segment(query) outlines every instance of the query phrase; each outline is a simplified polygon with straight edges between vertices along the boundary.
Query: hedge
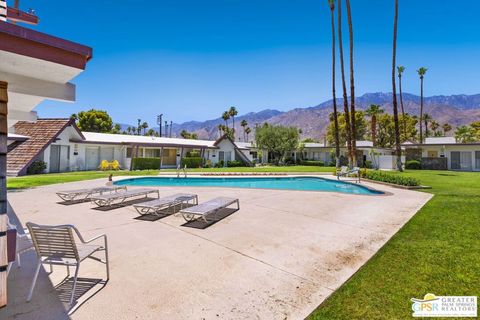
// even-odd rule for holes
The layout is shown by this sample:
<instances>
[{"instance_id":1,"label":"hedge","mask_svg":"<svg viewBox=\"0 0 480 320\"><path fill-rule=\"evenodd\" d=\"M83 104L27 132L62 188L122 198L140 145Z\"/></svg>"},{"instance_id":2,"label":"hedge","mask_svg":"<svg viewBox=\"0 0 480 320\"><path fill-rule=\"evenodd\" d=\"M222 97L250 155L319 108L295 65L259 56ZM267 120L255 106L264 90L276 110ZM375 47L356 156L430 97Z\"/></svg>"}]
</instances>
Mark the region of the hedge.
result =
<instances>
[{"instance_id":1,"label":"hedge","mask_svg":"<svg viewBox=\"0 0 480 320\"><path fill-rule=\"evenodd\" d=\"M247 165L241 161L237 160L233 160L231 161L227 161L227 167L244 167Z\"/></svg>"},{"instance_id":2,"label":"hedge","mask_svg":"<svg viewBox=\"0 0 480 320\"><path fill-rule=\"evenodd\" d=\"M320 161L310 160L303 160L302 162L301 160L301 165L310 166L323 166L325 165L324 162Z\"/></svg>"},{"instance_id":3,"label":"hedge","mask_svg":"<svg viewBox=\"0 0 480 320\"><path fill-rule=\"evenodd\" d=\"M420 161L416 160L410 160L406 162L405 167L407 169L413 169L418 170L422 169L422 166Z\"/></svg>"},{"instance_id":4,"label":"hedge","mask_svg":"<svg viewBox=\"0 0 480 320\"><path fill-rule=\"evenodd\" d=\"M405 186L420 186L420 182L418 179L397 174L393 174L388 172L382 171L365 170L361 170L362 177L368 179L376 181L384 182L393 184Z\"/></svg>"},{"instance_id":5,"label":"hedge","mask_svg":"<svg viewBox=\"0 0 480 320\"><path fill-rule=\"evenodd\" d=\"M46 163L44 161L40 160L37 160L33 162L32 163L27 169L27 173L28 175L33 174L39 174L44 173L47 167Z\"/></svg>"},{"instance_id":6,"label":"hedge","mask_svg":"<svg viewBox=\"0 0 480 320\"><path fill-rule=\"evenodd\" d=\"M132 169L135 170L140 170L159 169L160 167L160 158L133 158Z\"/></svg>"},{"instance_id":7,"label":"hedge","mask_svg":"<svg viewBox=\"0 0 480 320\"><path fill-rule=\"evenodd\" d=\"M182 168L186 166L188 168L198 168L201 166L202 162L202 158L200 157L187 157L189 158L184 158L181 160L181 164Z\"/></svg>"}]
</instances>

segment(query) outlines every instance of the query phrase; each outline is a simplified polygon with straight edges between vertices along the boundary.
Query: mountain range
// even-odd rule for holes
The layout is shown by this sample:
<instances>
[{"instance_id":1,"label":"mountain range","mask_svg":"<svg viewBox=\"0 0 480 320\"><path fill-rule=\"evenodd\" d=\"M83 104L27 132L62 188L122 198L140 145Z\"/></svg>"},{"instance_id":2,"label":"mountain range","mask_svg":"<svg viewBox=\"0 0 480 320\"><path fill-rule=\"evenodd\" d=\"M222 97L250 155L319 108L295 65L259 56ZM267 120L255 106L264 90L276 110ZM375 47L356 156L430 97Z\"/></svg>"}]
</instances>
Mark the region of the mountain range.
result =
<instances>
[{"instance_id":1,"label":"mountain range","mask_svg":"<svg viewBox=\"0 0 480 320\"><path fill-rule=\"evenodd\" d=\"M253 112L235 117L235 127L238 137L243 140L243 130L240 126L240 121L245 119L253 130L256 123L261 124L265 123L297 127L302 129L302 136L320 139L324 137L329 121L329 115L332 111L333 99L313 107L297 108L287 111L280 111L273 109L265 109L258 112ZM433 96L424 98L424 113L428 113L440 124L448 123L454 127L480 120L480 94L468 95ZM215 119L203 121L191 121L172 125L172 136L178 136L182 130L197 133L200 139L216 139L219 135L217 124L224 124L224 120L220 117ZM371 104L378 104L389 113L393 112L391 93L369 93L356 97L356 110L365 110ZM420 108L420 97L409 93L403 93L403 100L405 112L414 115L418 115ZM343 99L337 99L337 104L339 111L343 111ZM249 136L253 138L253 131ZM231 119L228 124L231 125Z\"/></svg>"}]
</instances>

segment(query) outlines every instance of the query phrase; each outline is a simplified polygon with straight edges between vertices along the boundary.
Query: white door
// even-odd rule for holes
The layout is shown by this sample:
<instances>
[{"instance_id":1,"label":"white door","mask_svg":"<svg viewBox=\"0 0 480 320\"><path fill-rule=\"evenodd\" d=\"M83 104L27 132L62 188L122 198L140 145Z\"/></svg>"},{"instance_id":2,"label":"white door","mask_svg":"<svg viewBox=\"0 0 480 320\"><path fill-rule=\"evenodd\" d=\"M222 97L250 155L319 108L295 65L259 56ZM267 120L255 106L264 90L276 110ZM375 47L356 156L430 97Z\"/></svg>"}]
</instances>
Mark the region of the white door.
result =
<instances>
[{"instance_id":1,"label":"white door","mask_svg":"<svg viewBox=\"0 0 480 320\"><path fill-rule=\"evenodd\" d=\"M107 147L101 146L100 149L100 160L105 160L109 161L109 162L114 160L114 148L112 147Z\"/></svg>"},{"instance_id":2,"label":"white door","mask_svg":"<svg viewBox=\"0 0 480 320\"><path fill-rule=\"evenodd\" d=\"M100 148L96 147L91 148L87 147L85 152L86 160L85 159L86 166L86 170L95 170L98 168L100 160L99 159L99 149Z\"/></svg>"},{"instance_id":3,"label":"white door","mask_svg":"<svg viewBox=\"0 0 480 320\"><path fill-rule=\"evenodd\" d=\"M60 149L60 159L59 170L60 172L64 172L69 171L70 165L69 166L70 158L70 146L61 146Z\"/></svg>"}]
</instances>

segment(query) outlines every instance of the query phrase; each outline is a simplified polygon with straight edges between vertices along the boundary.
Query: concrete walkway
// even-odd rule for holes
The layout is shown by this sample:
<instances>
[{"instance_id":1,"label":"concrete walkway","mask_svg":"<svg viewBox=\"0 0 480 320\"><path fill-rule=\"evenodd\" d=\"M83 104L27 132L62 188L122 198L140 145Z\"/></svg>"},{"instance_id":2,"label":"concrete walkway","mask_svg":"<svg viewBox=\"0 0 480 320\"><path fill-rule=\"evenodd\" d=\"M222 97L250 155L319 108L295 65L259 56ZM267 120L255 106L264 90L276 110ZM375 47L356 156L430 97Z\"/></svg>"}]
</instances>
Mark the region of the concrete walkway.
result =
<instances>
[{"instance_id":1,"label":"concrete walkway","mask_svg":"<svg viewBox=\"0 0 480 320\"><path fill-rule=\"evenodd\" d=\"M25 302L34 267L35 254L31 252L23 255L22 268L13 268L9 278L9 305L0 311L0 319L174 319L303 319L327 297L354 273L431 198L429 194L364 183L369 186L392 194L384 196L368 196L321 192L219 188L159 188L161 196L183 191L197 193L201 202L217 196L239 197L241 209L205 229L185 228L182 217L170 216L153 221L133 219L139 216L131 206L107 211L94 210L89 202L67 206L60 204L54 191L92 187L104 184L105 180L89 181L55 185L8 193L10 203L22 223L29 221L42 224L75 224L86 238L103 233L108 235L111 264L111 280L104 286L93 283L92 279L105 277L104 266L93 261L81 264L80 276L85 278L84 289L93 288L80 297L75 312L68 317L64 297L68 283L54 288L67 274L64 268L56 267L50 276L42 269L31 303Z\"/></svg>"}]
</instances>

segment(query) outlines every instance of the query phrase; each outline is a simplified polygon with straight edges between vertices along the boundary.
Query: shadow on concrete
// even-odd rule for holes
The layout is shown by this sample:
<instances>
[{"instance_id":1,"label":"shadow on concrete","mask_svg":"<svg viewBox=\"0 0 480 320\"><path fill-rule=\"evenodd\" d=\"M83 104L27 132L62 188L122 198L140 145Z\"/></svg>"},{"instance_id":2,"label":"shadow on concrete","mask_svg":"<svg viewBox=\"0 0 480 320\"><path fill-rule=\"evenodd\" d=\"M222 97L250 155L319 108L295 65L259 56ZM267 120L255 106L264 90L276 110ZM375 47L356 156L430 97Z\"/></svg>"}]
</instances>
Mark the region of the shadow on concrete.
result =
<instances>
[{"instance_id":1,"label":"shadow on concrete","mask_svg":"<svg viewBox=\"0 0 480 320\"><path fill-rule=\"evenodd\" d=\"M189 207L195 206L195 204L184 204L181 208L179 204L178 206L172 207L167 208L157 211L157 213L153 213L141 215L134 218L135 220L146 221L154 222L177 213L183 209Z\"/></svg>"},{"instance_id":2,"label":"shadow on concrete","mask_svg":"<svg viewBox=\"0 0 480 320\"><path fill-rule=\"evenodd\" d=\"M94 210L103 211L108 211L120 208L125 207L132 205L149 201L157 199L158 198L147 197L143 197L145 198L135 199L131 200L123 202L124 203L112 204L111 206L99 207L95 207L91 208Z\"/></svg>"},{"instance_id":3,"label":"shadow on concrete","mask_svg":"<svg viewBox=\"0 0 480 320\"><path fill-rule=\"evenodd\" d=\"M57 204L63 205L67 206L72 205L83 203L90 202L90 199L78 199L80 200L66 201L61 201L57 202Z\"/></svg>"},{"instance_id":4,"label":"shadow on concrete","mask_svg":"<svg viewBox=\"0 0 480 320\"><path fill-rule=\"evenodd\" d=\"M186 227L188 227L198 229L205 229L231 215L239 210L240 209L232 208L225 208L220 210L215 214L211 214L207 216L207 218L208 222L206 222L201 218L197 218L196 220L182 224L181 226Z\"/></svg>"}]
</instances>

